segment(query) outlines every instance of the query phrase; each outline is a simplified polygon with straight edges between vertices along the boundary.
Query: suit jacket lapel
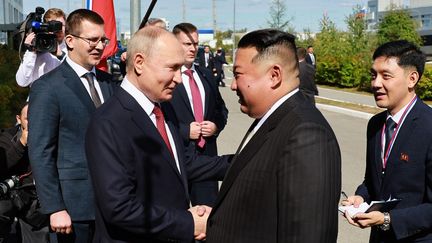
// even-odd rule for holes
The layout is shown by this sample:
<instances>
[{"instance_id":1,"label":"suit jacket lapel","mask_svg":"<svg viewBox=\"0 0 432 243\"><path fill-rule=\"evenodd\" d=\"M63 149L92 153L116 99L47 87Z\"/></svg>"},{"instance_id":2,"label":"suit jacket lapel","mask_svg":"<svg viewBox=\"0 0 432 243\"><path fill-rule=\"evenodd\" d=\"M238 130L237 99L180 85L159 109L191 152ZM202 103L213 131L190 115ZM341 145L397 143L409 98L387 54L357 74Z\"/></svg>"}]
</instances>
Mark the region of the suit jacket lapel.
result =
<instances>
[{"instance_id":1,"label":"suit jacket lapel","mask_svg":"<svg viewBox=\"0 0 432 243\"><path fill-rule=\"evenodd\" d=\"M204 95L210 92L211 92L209 84L209 80L206 75L199 70L200 69L196 67L197 73L199 77L204 88ZM203 105L203 109L204 109L203 113L204 119L207 115L209 104L209 100L211 96L207 95L205 98L205 104Z\"/></svg>"},{"instance_id":2,"label":"suit jacket lapel","mask_svg":"<svg viewBox=\"0 0 432 243\"><path fill-rule=\"evenodd\" d=\"M177 167L174 159L171 155L165 143L150 118L145 112L135 99L131 96L123 89L119 88L116 95L124 106L131 111L132 120L143 132L145 134L152 138L160 144L162 149L161 153L165 160L170 166L174 171L174 172L178 177L181 182L184 183L184 180L180 174Z\"/></svg>"},{"instance_id":3,"label":"suit jacket lapel","mask_svg":"<svg viewBox=\"0 0 432 243\"><path fill-rule=\"evenodd\" d=\"M390 153L386 168L386 176L391 174L393 169L397 162L398 164L400 154L408 151L402 151L402 148L405 143L410 140L410 137L417 125L416 120L419 115L419 107L421 102L418 98L415 105L412 109L408 114L405 120L400 128L395 141L392 149ZM389 183L386 179L385 184Z\"/></svg>"},{"instance_id":4,"label":"suit jacket lapel","mask_svg":"<svg viewBox=\"0 0 432 243\"><path fill-rule=\"evenodd\" d=\"M194 117L193 111L187 94L185 86L182 83L175 88L179 91L176 92L179 92L180 96L185 104L189 111L191 116Z\"/></svg>"},{"instance_id":5,"label":"suit jacket lapel","mask_svg":"<svg viewBox=\"0 0 432 243\"><path fill-rule=\"evenodd\" d=\"M215 210L226 195L241 171L244 169L251 160L255 154L262 146L267 140L271 131L278 126L280 122L284 117L288 115L290 111L298 105L300 101L301 94L299 91L287 100L271 114L255 134L249 141L247 145L238 153L234 157L232 161L231 166L226 175L224 179L216 202L214 208L212 211L213 213Z\"/></svg>"},{"instance_id":6,"label":"suit jacket lapel","mask_svg":"<svg viewBox=\"0 0 432 243\"><path fill-rule=\"evenodd\" d=\"M104 100L105 101L111 96L112 92L112 91L109 86L109 82L112 80L108 80L104 79L102 75L100 75L100 72L97 68L96 71L96 78L99 84Z\"/></svg>"},{"instance_id":7,"label":"suit jacket lapel","mask_svg":"<svg viewBox=\"0 0 432 243\"><path fill-rule=\"evenodd\" d=\"M68 62L64 62L61 64L63 67L63 76L65 80L65 85L66 85L71 89L86 108L88 109L89 113L93 113L96 108L88 92L82 83L80 78L72 68L66 63Z\"/></svg>"}]
</instances>

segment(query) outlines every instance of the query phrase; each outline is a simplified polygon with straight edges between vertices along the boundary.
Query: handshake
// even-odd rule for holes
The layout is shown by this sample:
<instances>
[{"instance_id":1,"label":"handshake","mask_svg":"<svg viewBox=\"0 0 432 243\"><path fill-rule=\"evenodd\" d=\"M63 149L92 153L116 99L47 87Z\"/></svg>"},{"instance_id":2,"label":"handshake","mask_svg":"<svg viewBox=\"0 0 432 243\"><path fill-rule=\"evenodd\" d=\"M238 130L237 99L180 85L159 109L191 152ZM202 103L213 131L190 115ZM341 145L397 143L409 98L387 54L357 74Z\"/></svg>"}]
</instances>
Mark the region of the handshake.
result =
<instances>
[{"instance_id":1,"label":"handshake","mask_svg":"<svg viewBox=\"0 0 432 243\"><path fill-rule=\"evenodd\" d=\"M204 240L206 237L206 230L207 220L209 216L212 209L213 208L203 205L199 205L191 208L188 211L192 214L194 222L194 236L196 240Z\"/></svg>"}]
</instances>

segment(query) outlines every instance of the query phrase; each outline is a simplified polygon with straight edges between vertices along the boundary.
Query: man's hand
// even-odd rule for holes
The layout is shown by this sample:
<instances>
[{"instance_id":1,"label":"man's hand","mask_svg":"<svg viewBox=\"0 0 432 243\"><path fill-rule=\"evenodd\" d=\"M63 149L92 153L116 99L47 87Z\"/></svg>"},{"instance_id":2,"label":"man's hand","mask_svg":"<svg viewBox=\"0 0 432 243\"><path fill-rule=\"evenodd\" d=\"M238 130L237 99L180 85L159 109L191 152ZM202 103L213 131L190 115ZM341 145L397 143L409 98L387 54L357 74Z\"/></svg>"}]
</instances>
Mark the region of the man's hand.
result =
<instances>
[{"instance_id":1,"label":"man's hand","mask_svg":"<svg viewBox=\"0 0 432 243\"><path fill-rule=\"evenodd\" d=\"M352 195L354 196L349 196L348 198L341 201L341 204L344 206L354 205L355 208L358 208L360 204L364 202L364 201L363 197L356 195Z\"/></svg>"},{"instance_id":2,"label":"man's hand","mask_svg":"<svg viewBox=\"0 0 432 243\"><path fill-rule=\"evenodd\" d=\"M66 210L62 210L54 213L50 215L50 225L53 232L64 234L70 234L72 231L72 224L71 219L69 215Z\"/></svg>"},{"instance_id":3,"label":"man's hand","mask_svg":"<svg viewBox=\"0 0 432 243\"><path fill-rule=\"evenodd\" d=\"M197 122L192 122L190 125L190 134L189 138L193 140L195 140L199 138L201 134L201 125Z\"/></svg>"},{"instance_id":4,"label":"man's hand","mask_svg":"<svg viewBox=\"0 0 432 243\"><path fill-rule=\"evenodd\" d=\"M124 62L126 62L127 56L127 52L123 52L120 57L120 60Z\"/></svg>"},{"instance_id":5,"label":"man's hand","mask_svg":"<svg viewBox=\"0 0 432 243\"><path fill-rule=\"evenodd\" d=\"M200 123L201 129L201 135L204 137L208 137L212 136L217 132L217 128L216 124L210 121L204 121Z\"/></svg>"},{"instance_id":6,"label":"man's hand","mask_svg":"<svg viewBox=\"0 0 432 243\"><path fill-rule=\"evenodd\" d=\"M208 217L211 211L211 208L207 206L203 205L201 206L196 206L189 209L193 217L194 223L194 235L196 240L204 240L206 237L206 226Z\"/></svg>"},{"instance_id":7,"label":"man's hand","mask_svg":"<svg viewBox=\"0 0 432 243\"><path fill-rule=\"evenodd\" d=\"M28 34L24 42L24 44L28 46L32 46L33 45L33 41L35 37L35 33L33 32L32 32Z\"/></svg>"},{"instance_id":8,"label":"man's hand","mask_svg":"<svg viewBox=\"0 0 432 243\"><path fill-rule=\"evenodd\" d=\"M384 222L384 214L378 211L371 211L373 212L365 213L358 213L352 218L348 215L345 213L347 219L349 223L353 225L361 228L365 228L377 225L382 225Z\"/></svg>"}]
</instances>

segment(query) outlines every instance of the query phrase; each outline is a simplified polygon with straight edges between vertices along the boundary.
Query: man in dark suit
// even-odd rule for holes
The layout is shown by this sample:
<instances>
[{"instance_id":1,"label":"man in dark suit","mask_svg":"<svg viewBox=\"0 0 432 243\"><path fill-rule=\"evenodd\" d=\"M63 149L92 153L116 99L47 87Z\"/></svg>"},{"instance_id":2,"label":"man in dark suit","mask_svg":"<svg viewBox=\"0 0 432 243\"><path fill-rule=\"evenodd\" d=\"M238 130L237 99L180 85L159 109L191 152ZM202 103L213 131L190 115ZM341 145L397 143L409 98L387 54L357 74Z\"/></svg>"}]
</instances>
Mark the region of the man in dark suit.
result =
<instances>
[{"instance_id":1,"label":"man in dark suit","mask_svg":"<svg viewBox=\"0 0 432 243\"><path fill-rule=\"evenodd\" d=\"M425 55L413 44L406 41L392 41L384 44L377 48L373 56L374 61L371 69L372 79L371 84L377 106L388 109L372 117L368 124L367 133L367 142L366 169L364 181L357 189L354 196L347 197L341 204L357 206L365 201L369 203L374 200L387 200L391 198L402 199L394 208L384 212L376 211L351 215L345 214L350 223L361 228L372 227L371 231L370 242L432 242L432 146L432 109L421 101L416 95L415 88L423 73L425 64Z\"/></svg>"},{"instance_id":2,"label":"man in dark suit","mask_svg":"<svg viewBox=\"0 0 432 243\"><path fill-rule=\"evenodd\" d=\"M111 76L94 68L98 63L105 47L109 40L105 36L103 19L95 12L84 9L80 9L71 13L67 18L65 39L68 47L68 58L58 67L35 82L30 91L29 118L29 135L28 144L30 161L36 183L36 187L41 204L43 212L50 215L50 226L53 232L57 233L57 238L53 233L51 240L61 242L88 242L92 240L94 224L94 198L87 167L87 163L84 149L84 137L90 117L97 107L112 94Z\"/></svg>"},{"instance_id":3,"label":"man in dark suit","mask_svg":"<svg viewBox=\"0 0 432 243\"><path fill-rule=\"evenodd\" d=\"M305 48L300 47L298 48L297 49L297 54L299 62L299 76L300 82L299 89L308 97L311 102L315 104L315 100L313 96L318 95L318 91L317 87L315 83L315 68L311 65L305 61L306 52Z\"/></svg>"},{"instance_id":4,"label":"man in dark suit","mask_svg":"<svg viewBox=\"0 0 432 243\"><path fill-rule=\"evenodd\" d=\"M184 52L179 42L173 34L161 28L149 26L137 31L128 44L127 75L113 97L97 110L90 123L86 137L86 151L96 199L96 225L95 242L170 242L191 243L195 237L200 240L204 237L206 221L210 208L206 207L194 207L189 209L188 180L222 179L228 166L227 157L216 158L204 157L196 158L192 155L186 159L182 138L178 132L178 123L172 105L167 101L171 99L176 86L182 82L180 70L184 62Z\"/></svg>"},{"instance_id":5,"label":"man in dark suit","mask_svg":"<svg viewBox=\"0 0 432 243\"><path fill-rule=\"evenodd\" d=\"M183 137L184 142L188 150L200 155L217 156L217 145L216 141L217 137L224 128L227 121L228 111L222 98L217 85L214 81L212 73L202 67L193 64L196 55L198 42L198 32L196 27L189 23L180 23L173 28L173 32L183 47L185 62L181 69L182 75L182 83L178 85L174 91L171 103L175 111L180 123L180 131ZM218 181L204 181L190 184L190 195L192 205L198 205L202 204L212 206L216 199L218 191ZM191 79L189 75L193 75Z\"/></svg>"},{"instance_id":6,"label":"man in dark suit","mask_svg":"<svg viewBox=\"0 0 432 243\"><path fill-rule=\"evenodd\" d=\"M204 46L204 51L199 54L198 59L199 66L208 69L212 74L217 71L216 70L214 64L214 58L209 46L207 45Z\"/></svg>"},{"instance_id":7,"label":"man in dark suit","mask_svg":"<svg viewBox=\"0 0 432 243\"><path fill-rule=\"evenodd\" d=\"M313 66L315 69L316 67L316 55L315 57L313 46L311 46L311 45L307 47L307 53L305 57L305 61L309 64Z\"/></svg>"},{"instance_id":8,"label":"man in dark suit","mask_svg":"<svg viewBox=\"0 0 432 243\"><path fill-rule=\"evenodd\" d=\"M256 243L269 242L336 242L338 226L338 218L337 209L340 191L340 150L334 133L322 114L299 92L298 66L294 36L284 32L272 29L264 29L247 33L239 42L234 67L234 78L230 88L238 94L241 111L256 119L248 131L232 161L232 165L224 179L218 198L207 223L207 243L232 242Z\"/></svg>"}]
</instances>

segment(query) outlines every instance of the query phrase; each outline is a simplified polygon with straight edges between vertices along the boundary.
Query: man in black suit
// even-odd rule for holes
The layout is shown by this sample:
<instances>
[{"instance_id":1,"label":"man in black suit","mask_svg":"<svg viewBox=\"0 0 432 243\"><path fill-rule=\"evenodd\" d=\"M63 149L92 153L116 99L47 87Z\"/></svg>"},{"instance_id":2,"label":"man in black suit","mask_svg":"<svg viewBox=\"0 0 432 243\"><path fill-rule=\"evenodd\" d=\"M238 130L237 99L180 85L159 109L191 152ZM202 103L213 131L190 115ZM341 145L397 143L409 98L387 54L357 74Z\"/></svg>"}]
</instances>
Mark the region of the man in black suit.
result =
<instances>
[{"instance_id":1,"label":"man in black suit","mask_svg":"<svg viewBox=\"0 0 432 243\"><path fill-rule=\"evenodd\" d=\"M315 69L316 67L316 55L315 57L313 46L311 46L311 45L307 47L307 53L305 57L305 61L309 64L313 66Z\"/></svg>"},{"instance_id":2,"label":"man in black suit","mask_svg":"<svg viewBox=\"0 0 432 243\"><path fill-rule=\"evenodd\" d=\"M182 83L178 85L174 91L171 103L175 111L180 123L180 131L184 140L185 146L188 150L200 155L217 156L217 146L216 139L225 126L227 121L228 111L222 98L217 85L214 81L212 73L205 68L193 64L196 55L198 42L198 32L196 27L189 23L180 23L173 28L173 32L183 47L185 62L181 68L182 76ZM204 181L190 184L190 195L192 205L198 205L202 204L212 206L216 199L218 191L218 181ZM188 76L192 74L192 79Z\"/></svg>"},{"instance_id":3,"label":"man in black suit","mask_svg":"<svg viewBox=\"0 0 432 243\"><path fill-rule=\"evenodd\" d=\"M209 46L207 45L204 46L204 50L198 57L198 62L200 67L203 67L209 70L212 74L216 71L214 63L214 58Z\"/></svg>"},{"instance_id":4,"label":"man in black suit","mask_svg":"<svg viewBox=\"0 0 432 243\"><path fill-rule=\"evenodd\" d=\"M150 26L137 31L128 44L127 75L113 97L97 110L90 123L86 137L86 151L96 199L96 225L95 242L170 242L191 243L195 237L200 240L204 237L206 221L210 208L206 207L197 207L189 208L188 180L222 179L228 166L227 157L215 158L203 157L197 158L193 155L186 157L182 139L178 131L178 123L172 106L169 102L177 85L182 82L180 70L184 62L184 52L179 42L173 34L161 28Z\"/></svg>"},{"instance_id":5,"label":"man in black suit","mask_svg":"<svg viewBox=\"0 0 432 243\"><path fill-rule=\"evenodd\" d=\"M94 229L94 198L87 167L84 148L84 137L90 117L97 107L112 94L111 76L94 68L99 62L105 47L109 41L105 36L103 19L95 12L84 9L77 9L67 17L65 41L68 47L68 57L60 66L43 76L34 83L30 91L29 118L29 136L28 140L29 156L38 194L43 212L50 215L50 227L57 235L51 234L51 242L91 242Z\"/></svg>"},{"instance_id":6,"label":"man in black suit","mask_svg":"<svg viewBox=\"0 0 432 243\"><path fill-rule=\"evenodd\" d=\"M299 88L309 99L312 103L315 103L314 95L318 95L318 90L315 83L315 68L311 65L305 61L306 52L305 48L300 47L298 48L297 49L297 54L299 62L299 75L300 83Z\"/></svg>"},{"instance_id":7,"label":"man in black suit","mask_svg":"<svg viewBox=\"0 0 432 243\"><path fill-rule=\"evenodd\" d=\"M232 161L232 165L224 179L218 198L207 223L207 243L247 242L251 243L274 242L336 242L338 226L338 215L337 210L340 191L340 150L334 133L322 114L299 92L298 65L294 36L284 32L272 29L265 29L247 33L239 42L234 67L234 78L230 88L238 94L241 111L256 119L248 131Z\"/></svg>"},{"instance_id":8,"label":"man in black suit","mask_svg":"<svg viewBox=\"0 0 432 243\"><path fill-rule=\"evenodd\" d=\"M357 206L363 202L370 202L374 200L387 200L391 198L402 199L394 208L384 212L376 211L351 215L346 213L346 217L351 224L362 228L372 227L371 231L370 242L432 242L432 125L432 109L421 101L416 95L415 88L423 73L425 64L425 55L412 43L403 40L386 43L377 48L373 56L374 61L371 70L372 77L371 84L377 106L388 109L371 118L367 130L367 141L366 170L363 183L357 188L355 195L347 198L341 204Z\"/></svg>"}]
</instances>

